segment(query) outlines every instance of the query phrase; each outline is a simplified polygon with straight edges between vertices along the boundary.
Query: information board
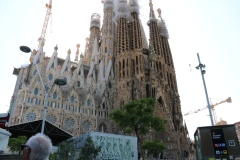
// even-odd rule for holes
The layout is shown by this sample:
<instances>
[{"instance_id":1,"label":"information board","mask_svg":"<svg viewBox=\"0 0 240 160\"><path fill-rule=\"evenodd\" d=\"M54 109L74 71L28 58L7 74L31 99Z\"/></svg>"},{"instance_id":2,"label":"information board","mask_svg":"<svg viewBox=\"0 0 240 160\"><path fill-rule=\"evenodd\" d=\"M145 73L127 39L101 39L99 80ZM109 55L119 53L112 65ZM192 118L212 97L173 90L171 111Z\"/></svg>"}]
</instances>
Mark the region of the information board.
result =
<instances>
[{"instance_id":1,"label":"information board","mask_svg":"<svg viewBox=\"0 0 240 160\"><path fill-rule=\"evenodd\" d=\"M222 129L211 129L211 134L213 145L214 151L216 156L217 155L228 155L227 145L225 141L224 134Z\"/></svg>"}]
</instances>

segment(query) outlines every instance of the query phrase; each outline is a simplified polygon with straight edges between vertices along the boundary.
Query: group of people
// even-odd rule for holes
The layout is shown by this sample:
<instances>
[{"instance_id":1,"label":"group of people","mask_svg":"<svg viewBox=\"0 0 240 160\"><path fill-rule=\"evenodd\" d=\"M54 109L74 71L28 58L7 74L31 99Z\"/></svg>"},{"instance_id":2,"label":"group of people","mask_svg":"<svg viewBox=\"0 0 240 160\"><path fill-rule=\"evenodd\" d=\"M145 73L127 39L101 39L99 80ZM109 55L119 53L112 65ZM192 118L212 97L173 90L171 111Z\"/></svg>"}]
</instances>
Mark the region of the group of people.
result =
<instances>
[{"instance_id":1,"label":"group of people","mask_svg":"<svg viewBox=\"0 0 240 160\"><path fill-rule=\"evenodd\" d=\"M23 150L22 160L48 160L50 154L52 149L52 143L50 139L50 138L43 134L39 133L28 139L29 140L25 143L27 144L22 144L21 146L22 152Z\"/></svg>"}]
</instances>

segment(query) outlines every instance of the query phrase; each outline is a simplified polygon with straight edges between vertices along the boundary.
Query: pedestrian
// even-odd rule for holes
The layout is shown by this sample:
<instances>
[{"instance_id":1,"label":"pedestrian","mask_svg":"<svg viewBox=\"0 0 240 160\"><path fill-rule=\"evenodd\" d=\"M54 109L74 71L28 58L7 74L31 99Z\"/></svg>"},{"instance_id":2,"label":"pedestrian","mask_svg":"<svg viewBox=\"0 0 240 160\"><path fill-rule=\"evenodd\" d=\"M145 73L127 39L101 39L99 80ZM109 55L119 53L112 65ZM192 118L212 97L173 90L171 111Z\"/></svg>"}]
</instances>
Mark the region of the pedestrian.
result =
<instances>
[{"instance_id":1,"label":"pedestrian","mask_svg":"<svg viewBox=\"0 0 240 160\"><path fill-rule=\"evenodd\" d=\"M52 144L50 139L46 135L39 133L29 138L26 144L22 144L21 146L22 152L23 150L22 160L48 160L50 153L52 149Z\"/></svg>"}]
</instances>

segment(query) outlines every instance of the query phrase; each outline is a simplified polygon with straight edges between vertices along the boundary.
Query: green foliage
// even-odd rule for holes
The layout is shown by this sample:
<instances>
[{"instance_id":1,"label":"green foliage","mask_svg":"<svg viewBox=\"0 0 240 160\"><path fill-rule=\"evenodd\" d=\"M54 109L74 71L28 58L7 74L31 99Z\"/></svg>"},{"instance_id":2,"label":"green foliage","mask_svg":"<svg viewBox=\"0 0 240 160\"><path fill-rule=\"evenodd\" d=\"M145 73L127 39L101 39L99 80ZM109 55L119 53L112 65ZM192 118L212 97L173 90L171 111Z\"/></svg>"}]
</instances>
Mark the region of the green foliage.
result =
<instances>
[{"instance_id":1,"label":"green foliage","mask_svg":"<svg viewBox=\"0 0 240 160\"><path fill-rule=\"evenodd\" d=\"M167 122L164 120L161 119L163 118L156 116L154 116L155 107L156 105L156 101L152 98L143 98L143 99L131 101L122 107L122 111L121 109L112 110L109 115L109 117L119 126L123 129L125 133L132 133L133 131L138 135L145 135L149 133L150 132L150 128L156 131L159 131L164 130L164 124Z\"/></svg>"},{"instance_id":2,"label":"green foliage","mask_svg":"<svg viewBox=\"0 0 240 160\"><path fill-rule=\"evenodd\" d=\"M89 135L86 139L86 140L83 147L81 148L81 152L79 157L78 160L95 160L98 154L101 150L101 146L95 146L93 141L91 137Z\"/></svg>"},{"instance_id":3,"label":"green foliage","mask_svg":"<svg viewBox=\"0 0 240 160\"><path fill-rule=\"evenodd\" d=\"M129 102L121 108L114 110L110 112L109 116L117 125L123 129L125 133L131 133L135 132L136 135L138 139L139 143L138 145L141 152L143 158L144 154L142 147L141 149L143 143L141 137L148 134L151 131L162 131L166 128L164 128L167 121L162 119L161 117L157 116L154 115L155 111L156 103L155 99L151 98L142 98L142 99L131 101Z\"/></svg>"},{"instance_id":4,"label":"green foliage","mask_svg":"<svg viewBox=\"0 0 240 160\"><path fill-rule=\"evenodd\" d=\"M145 141L143 145L142 144L142 149L147 150L148 157L150 155L157 155L162 152L165 148L164 144L160 141L157 139L156 139L152 141Z\"/></svg>"},{"instance_id":5,"label":"green foliage","mask_svg":"<svg viewBox=\"0 0 240 160\"><path fill-rule=\"evenodd\" d=\"M19 136L16 138L10 138L9 141L8 145L11 152L18 152L20 156L21 150L21 144L25 144L27 141L27 137L25 136Z\"/></svg>"},{"instance_id":6,"label":"green foliage","mask_svg":"<svg viewBox=\"0 0 240 160\"><path fill-rule=\"evenodd\" d=\"M58 150L56 154L57 154L56 157L57 155L57 159L62 160L70 160L74 158L75 157L75 153L74 146L72 142L67 142L65 141L59 144L61 145L58 146Z\"/></svg>"},{"instance_id":7,"label":"green foliage","mask_svg":"<svg viewBox=\"0 0 240 160\"><path fill-rule=\"evenodd\" d=\"M57 155L57 153L51 153L49 157L49 160L58 160Z\"/></svg>"}]
</instances>

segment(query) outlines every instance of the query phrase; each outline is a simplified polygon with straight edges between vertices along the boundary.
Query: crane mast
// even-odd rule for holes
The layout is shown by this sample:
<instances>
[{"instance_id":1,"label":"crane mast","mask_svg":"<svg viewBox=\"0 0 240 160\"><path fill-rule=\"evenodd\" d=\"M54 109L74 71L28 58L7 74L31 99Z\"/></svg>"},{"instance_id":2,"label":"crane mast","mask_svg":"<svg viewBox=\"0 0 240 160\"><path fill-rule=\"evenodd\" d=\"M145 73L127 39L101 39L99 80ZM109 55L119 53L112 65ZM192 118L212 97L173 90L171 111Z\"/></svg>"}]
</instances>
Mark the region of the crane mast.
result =
<instances>
[{"instance_id":1,"label":"crane mast","mask_svg":"<svg viewBox=\"0 0 240 160\"><path fill-rule=\"evenodd\" d=\"M44 23L42 29L41 35L38 39L39 44L38 45L38 50L39 50L41 43L42 40L44 40L48 24L49 20L50 17L52 13L51 14L52 10L52 0L49 0L49 4L46 4L47 11L46 14L44 21Z\"/></svg>"}]
</instances>

